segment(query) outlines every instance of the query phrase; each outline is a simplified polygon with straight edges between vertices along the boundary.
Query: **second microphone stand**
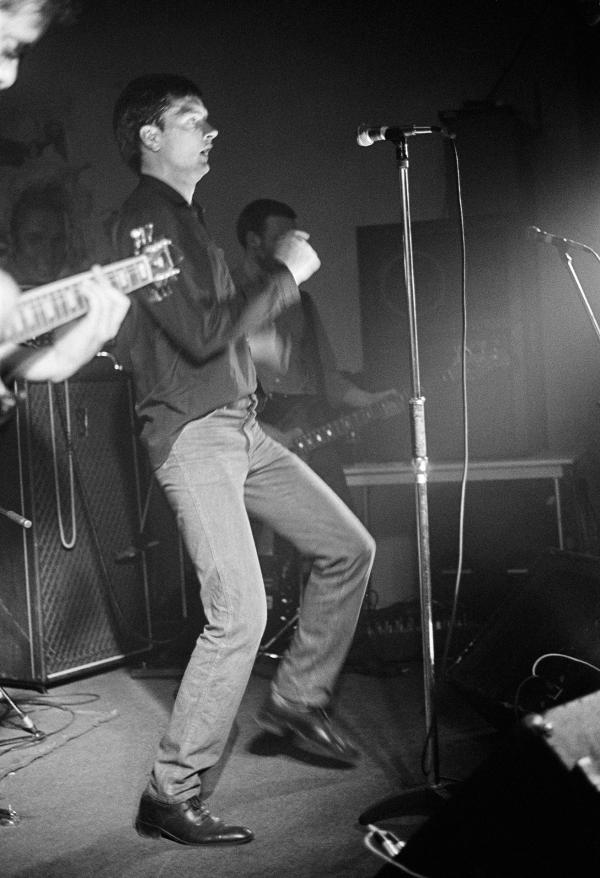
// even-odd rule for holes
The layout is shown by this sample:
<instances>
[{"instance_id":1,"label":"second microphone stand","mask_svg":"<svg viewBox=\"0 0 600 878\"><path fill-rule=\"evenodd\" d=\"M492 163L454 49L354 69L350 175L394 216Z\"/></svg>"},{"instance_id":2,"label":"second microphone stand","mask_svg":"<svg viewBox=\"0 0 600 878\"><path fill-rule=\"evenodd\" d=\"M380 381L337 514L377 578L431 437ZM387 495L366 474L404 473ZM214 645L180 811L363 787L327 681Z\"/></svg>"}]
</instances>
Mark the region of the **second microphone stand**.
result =
<instances>
[{"instance_id":1,"label":"second microphone stand","mask_svg":"<svg viewBox=\"0 0 600 878\"><path fill-rule=\"evenodd\" d=\"M562 239L556 238L553 242L572 279L574 286L580 297L585 310L599 341L600 341L600 328L582 285L573 264L573 259L568 250L569 244L576 244L579 242L572 242L567 239ZM577 244L580 248L590 253L600 262L600 257L596 251L587 245Z\"/></svg>"}]
</instances>

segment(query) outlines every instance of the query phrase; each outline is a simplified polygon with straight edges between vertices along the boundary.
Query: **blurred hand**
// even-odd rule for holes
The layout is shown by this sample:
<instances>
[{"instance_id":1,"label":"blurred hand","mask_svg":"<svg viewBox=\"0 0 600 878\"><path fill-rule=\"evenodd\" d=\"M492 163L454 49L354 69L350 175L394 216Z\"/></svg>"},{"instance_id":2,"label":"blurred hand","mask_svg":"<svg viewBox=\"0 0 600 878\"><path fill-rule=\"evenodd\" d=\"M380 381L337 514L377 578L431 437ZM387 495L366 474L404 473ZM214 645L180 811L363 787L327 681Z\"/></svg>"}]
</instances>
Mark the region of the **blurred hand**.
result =
<instances>
[{"instance_id":1,"label":"blurred hand","mask_svg":"<svg viewBox=\"0 0 600 878\"><path fill-rule=\"evenodd\" d=\"M310 278L319 268L321 263L317 254L308 242L309 234L299 230L293 230L284 235L276 242L273 254L274 258L284 264L291 272L298 286Z\"/></svg>"},{"instance_id":2,"label":"blurred hand","mask_svg":"<svg viewBox=\"0 0 600 878\"><path fill-rule=\"evenodd\" d=\"M274 325L270 324L248 336L248 342L253 361L258 365L280 374L285 374L288 370L291 351L291 340L289 336L283 337L278 333Z\"/></svg>"},{"instance_id":3,"label":"blurred hand","mask_svg":"<svg viewBox=\"0 0 600 878\"><path fill-rule=\"evenodd\" d=\"M394 397L400 396L395 388L391 388L383 391L375 392L366 392L362 404L364 406L370 405Z\"/></svg>"},{"instance_id":4,"label":"blurred hand","mask_svg":"<svg viewBox=\"0 0 600 878\"><path fill-rule=\"evenodd\" d=\"M17 301L20 292L18 287L14 280L5 272L0 269L0 325L4 323L9 318L13 308Z\"/></svg>"},{"instance_id":5,"label":"blurred hand","mask_svg":"<svg viewBox=\"0 0 600 878\"><path fill-rule=\"evenodd\" d=\"M401 398L396 389L393 388L377 392L370 392L350 383L345 392L342 400L343 404L354 408L359 408L366 407L385 400L397 398L400 402Z\"/></svg>"}]
</instances>

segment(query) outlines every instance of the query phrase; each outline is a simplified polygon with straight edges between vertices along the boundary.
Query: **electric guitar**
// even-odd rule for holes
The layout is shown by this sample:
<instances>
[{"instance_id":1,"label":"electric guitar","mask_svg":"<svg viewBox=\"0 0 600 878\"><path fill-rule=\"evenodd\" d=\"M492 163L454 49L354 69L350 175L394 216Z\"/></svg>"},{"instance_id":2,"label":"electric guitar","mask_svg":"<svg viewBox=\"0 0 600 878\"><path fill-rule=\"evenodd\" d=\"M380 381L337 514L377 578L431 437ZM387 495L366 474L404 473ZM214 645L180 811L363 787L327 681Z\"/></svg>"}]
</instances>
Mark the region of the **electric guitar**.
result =
<instances>
[{"instance_id":1,"label":"electric guitar","mask_svg":"<svg viewBox=\"0 0 600 878\"><path fill-rule=\"evenodd\" d=\"M79 274L32 289L21 295L7 322L0 329L0 344L10 343L15 344L30 340L84 315L88 310L87 301L82 291L82 284L93 276L90 271ZM154 285L151 294L152 298L162 297L167 294L166 281L179 273L179 268L175 267L168 239L161 239L155 242L144 245L136 255L105 266L103 270L108 281L125 295L150 284Z\"/></svg>"},{"instance_id":2,"label":"electric guitar","mask_svg":"<svg viewBox=\"0 0 600 878\"><path fill-rule=\"evenodd\" d=\"M341 439L346 439L354 435L358 430L374 420L381 420L389 418L401 413L405 409L406 399L405 394L391 393L390 395L368 406L362 407L310 430L304 433L292 442L290 449L300 456L306 455L317 448Z\"/></svg>"}]
</instances>

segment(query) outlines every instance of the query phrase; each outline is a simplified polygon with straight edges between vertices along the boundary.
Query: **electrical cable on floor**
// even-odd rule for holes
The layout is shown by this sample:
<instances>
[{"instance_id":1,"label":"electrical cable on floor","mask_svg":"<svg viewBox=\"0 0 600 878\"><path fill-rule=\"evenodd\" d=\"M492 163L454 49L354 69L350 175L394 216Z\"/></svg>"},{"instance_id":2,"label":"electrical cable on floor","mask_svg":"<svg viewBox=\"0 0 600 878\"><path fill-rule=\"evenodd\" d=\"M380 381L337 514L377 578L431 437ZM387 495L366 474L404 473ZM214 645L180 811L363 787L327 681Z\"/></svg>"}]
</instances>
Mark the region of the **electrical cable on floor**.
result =
<instances>
[{"instance_id":1,"label":"electrical cable on floor","mask_svg":"<svg viewBox=\"0 0 600 878\"><path fill-rule=\"evenodd\" d=\"M7 702L9 706L8 715L11 711L18 715L21 725L37 740L43 739L43 734L37 727L29 715L15 702L4 688L0 685L0 699Z\"/></svg>"},{"instance_id":2,"label":"electrical cable on floor","mask_svg":"<svg viewBox=\"0 0 600 878\"><path fill-rule=\"evenodd\" d=\"M513 711L516 719L519 720L523 714L527 712L520 704L523 692L527 685L539 679L534 675L529 675L519 683L515 692Z\"/></svg>"},{"instance_id":3,"label":"electrical cable on floor","mask_svg":"<svg viewBox=\"0 0 600 878\"><path fill-rule=\"evenodd\" d=\"M536 659L532 667L532 676L538 676L537 669L539 663L548 658L557 658L564 659L571 662L579 664L595 671L600 675L600 667L597 666L587 661L567 654L557 653L545 653Z\"/></svg>"},{"instance_id":4,"label":"electrical cable on floor","mask_svg":"<svg viewBox=\"0 0 600 878\"><path fill-rule=\"evenodd\" d=\"M46 732L38 730L34 737L30 735L24 736L16 736L0 742L0 751L3 755L12 752L16 750L27 749L40 743L62 732L73 724L75 720L75 714L66 707L64 711L71 714L68 721L61 727L51 732Z\"/></svg>"},{"instance_id":5,"label":"electrical cable on floor","mask_svg":"<svg viewBox=\"0 0 600 878\"><path fill-rule=\"evenodd\" d=\"M532 664L531 673L520 682L515 692L514 701L514 713L518 720L523 713L530 712L520 705L522 694L527 685L536 682L542 681L548 689L552 684L553 688L553 692L548 691L547 697L555 701L564 693L564 686L557 683L553 683L538 672L539 665L545 660L550 659L560 659L588 668L596 673L600 674L600 667L597 666L585 660L566 654L554 652L539 655Z\"/></svg>"},{"instance_id":6,"label":"electrical cable on floor","mask_svg":"<svg viewBox=\"0 0 600 878\"><path fill-rule=\"evenodd\" d=\"M369 830L364 837L364 843L367 849L383 860L401 871L412 878L429 878L421 873L417 873L394 859L402 850L406 843L397 838L394 834L387 830L382 829L370 823L367 828Z\"/></svg>"},{"instance_id":7,"label":"electrical cable on floor","mask_svg":"<svg viewBox=\"0 0 600 878\"><path fill-rule=\"evenodd\" d=\"M41 693L34 697L28 698L18 702L19 703L43 705L56 706L60 708L61 705L70 707L83 705L93 703L100 700L100 695L95 693L79 692L63 695L58 702L53 701L54 696L46 695Z\"/></svg>"},{"instance_id":8,"label":"electrical cable on floor","mask_svg":"<svg viewBox=\"0 0 600 878\"><path fill-rule=\"evenodd\" d=\"M29 748L62 732L73 724L75 720L75 711L70 708L92 703L99 700L100 696L94 693L77 692L69 694L65 694L59 703L52 697L40 694L34 698L20 699L15 702L9 698L10 704L0 719L0 725L5 724L4 720L13 712L12 704L28 707L40 707L47 710L53 708L70 714L69 720L61 727L51 732L42 732L32 723L34 732L26 735L14 736L10 739L0 740L0 756L15 751ZM0 808L0 826L17 826L21 818L9 803L8 808Z\"/></svg>"},{"instance_id":9,"label":"electrical cable on floor","mask_svg":"<svg viewBox=\"0 0 600 878\"><path fill-rule=\"evenodd\" d=\"M95 702L101 697L97 694L82 692L63 696L59 702L49 696L39 695L33 698L20 699L15 702L18 706L28 708L36 706L47 710L52 708L71 714L68 722L51 732L45 732L34 727L34 734L14 736L0 741L0 754L5 754L15 750L28 748L59 734L72 725L75 720L75 711L70 708ZM3 715L2 720L9 716L12 711L8 709ZM11 725L16 728L16 719Z\"/></svg>"}]
</instances>

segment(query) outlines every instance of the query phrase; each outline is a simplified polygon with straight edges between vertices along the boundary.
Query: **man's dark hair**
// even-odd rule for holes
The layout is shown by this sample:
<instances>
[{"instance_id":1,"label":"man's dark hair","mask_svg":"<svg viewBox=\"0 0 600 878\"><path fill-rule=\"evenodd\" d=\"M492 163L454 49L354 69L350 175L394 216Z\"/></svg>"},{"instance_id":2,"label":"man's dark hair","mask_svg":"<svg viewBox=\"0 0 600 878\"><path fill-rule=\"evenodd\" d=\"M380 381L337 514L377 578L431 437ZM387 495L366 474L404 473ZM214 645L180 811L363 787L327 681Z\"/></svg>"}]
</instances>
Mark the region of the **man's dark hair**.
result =
<instances>
[{"instance_id":1,"label":"man's dark hair","mask_svg":"<svg viewBox=\"0 0 600 878\"><path fill-rule=\"evenodd\" d=\"M200 90L192 81L182 76L167 74L155 74L136 78L127 85L118 98L113 113L113 127L119 150L123 159L136 173L140 173L141 161L140 139L139 134L141 128L146 125L155 125L162 128L163 115L174 100L190 96L202 97Z\"/></svg>"},{"instance_id":2,"label":"man's dark hair","mask_svg":"<svg viewBox=\"0 0 600 878\"><path fill-rule=\"evenodd\" d=\"M237 238L244 250L247 245L247 234L252 231L259 236L263 235L266 222L269 216L282 216L296 221L296 214L290 206L280 201L269 199L258 199L245 206L238 218L236 226Z\"/></svg>"},{"instance_id":3,"label":"man's dark hair","mask_svg":"<svg viewBox=\"0 0 600 878\"><path fill-rule=\"evenodd\" d=\"M15 200L11 213L9 226L12 243L15 247L19 239L20 229L25 217L30 213L37 210L43 210L50 211L63 218L66 231L70 222L70 210L67 192L60 184L52 182L47 183L34 183L23 190Z\"/></svg>"}]
</instances>

